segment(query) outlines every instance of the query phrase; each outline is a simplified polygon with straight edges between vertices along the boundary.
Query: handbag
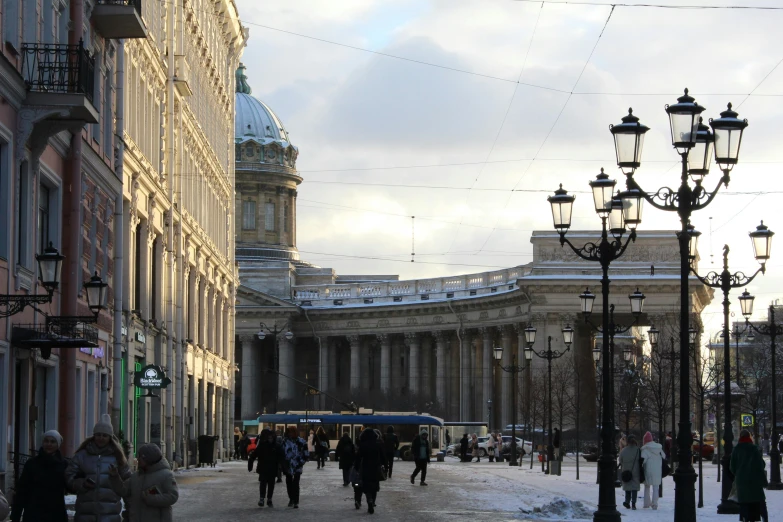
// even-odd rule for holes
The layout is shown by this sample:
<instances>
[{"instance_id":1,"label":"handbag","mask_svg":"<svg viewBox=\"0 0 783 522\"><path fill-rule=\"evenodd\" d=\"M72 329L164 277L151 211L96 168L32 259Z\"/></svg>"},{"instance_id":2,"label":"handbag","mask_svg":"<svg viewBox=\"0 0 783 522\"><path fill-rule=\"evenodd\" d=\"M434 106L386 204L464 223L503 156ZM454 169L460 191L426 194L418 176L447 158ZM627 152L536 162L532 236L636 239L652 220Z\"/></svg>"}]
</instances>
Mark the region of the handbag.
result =
<instances>
[{"instance_id":1,"label":"handbag","mask_svg":"<svg viewBox=\"0 0 783 522\"><path fill-rule=\"evenodd\" d=\"M354 467L352 465L349 477L350 482L356 487L361 485L362 481L361 480L361 475L359 471Z\"/></svg>"},{"instance_id":2,"label":"handbag","mask_svg":"<svg viewBox=\"0 0 783 522\"><path fill-rule=\"evenodd\" d=\"M667 461L663 459L662 464L662 478L669 476L671 473L671 469Z\"/></svg>"},{"instance_id":3,"label":"handbag","mask_svg":"<svg viewBox=\"0 0 783 522\"><path fill-rule=\"evenodd\" d=\"M387 473L386 469L383 465L379 465L378 468L377 474L379 483L380 482L388 480L387 479Z\"/></svg>"}]
</instances>

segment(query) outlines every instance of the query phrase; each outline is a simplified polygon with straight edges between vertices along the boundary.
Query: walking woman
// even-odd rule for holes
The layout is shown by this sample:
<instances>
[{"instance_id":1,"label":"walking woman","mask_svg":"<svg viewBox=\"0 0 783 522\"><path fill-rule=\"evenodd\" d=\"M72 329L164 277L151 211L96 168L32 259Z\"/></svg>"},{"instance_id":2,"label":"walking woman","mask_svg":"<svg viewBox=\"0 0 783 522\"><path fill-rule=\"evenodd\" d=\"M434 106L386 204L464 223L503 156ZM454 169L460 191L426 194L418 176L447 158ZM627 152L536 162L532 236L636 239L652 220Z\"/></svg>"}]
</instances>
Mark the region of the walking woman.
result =
<instances>
[{"instance_id":1,"label":"walking woman","mask_svg":"<svg viewBox=\"0 0 783 522\"><path fill-rule=\"evenodd\" d=\"M64 497L66 489L65 472L67 465L60 452L59 448L62 442L62 438L58 431L52 430L44 433L42 447L36 456L28 460L24 467L20 478L16 485L16 492L11 517L11 522L64 522L68 521ZM0 513L0 521L4 518Z\"/></svg>"},{"instance_id":2,"label":"walking woman","mask_svg":"<svg viewBox=\"0 0 783 522\"><path fill-rule=\"evenodd\" d=\"M66 482L69 490L77 494L74 522L121 522L122 503L120 496L111 488L109 470L111 466L116 466L119 478L126 480L131 474L126 457L113 433L110 415L102 414L100 422L95 425L92 436L88 438L80 445L65 472Z\"/></svg>"},{"instance_id":3,"label":"walking woman","mask_svg":"<svg viewBox=\"0 0 783 522\"><path fill-rule=\"evenodd\" d=\"M266 504L269 508L273 508L272 499L275 485L279 470L283 464L284 460L282 447L277 442L274 433L268 429L264 429L261 433L256 449L248 455L248 471L252 473L254 460L258 460L256 471L258 475L260 496L258 503L258 507L264 507L266 497Z\"/></svg>"},{"instance_id":4,"label":"walking woman","mask_svg":"<svg viewBox=\"0 0 783 522\"><path fill-rule=\"evenodd\" d=\"M468 459L469 451L469 443L468 434L464 433L460 441L460 447L461 461L466 462L473 459Z\"/></svg>"},{"instance_id":5,"label":"walking woman","mask_svg":"<svg viewBox=\"0 0 783 522\"><path fill-rule=\"evenodd\" d=\"M315 441L316 445L315 447L318 465L318 469L325 468L325 464L329 448L329 439L323 427L319 427L315 435Z\"/></svg>"},{"instance_id":6,"label":"walking woman","mask_svg":"<svg viewBox=\"0 0 783 522\"><path fill-rule=\"evenodd\" d=\"M768 484L764 461L760 451L754 443L748 430L744 429L740 433L739 442L731 454L730 469L735 477L734 482L736 486L738 502L740 509L740 520L744 522L753 522L766 519L765 512L766 505L764 489Z\"/></svg>"},{"instance_id":7,"label":"walking woman","mask_svg":"<svg viewBox=\"0 0 783 522\"><path fill-rule=\"evenodd\" d=\"M336 446L336 456L339 461L339 467L342 471L344 487L348 487L350 480L350 471L354 462L356 449L349 435L346 431Z\"/></svg>"},{"instance_id":8,"label":"walking woman","mask_svg":"<svg viewBox=\"0 0 783 522\"><path fill-rule=\"evenodd\" d=\"M179 495L177 483L169 463L163 456L160 448L155 444L149 443L141 446L137 453L138 471L134 473L126 480L122 480L119 475L118 470L114 465L109 466L110 482L114 492L125 500L129 516L129 522L148 522L152 521L167 522L173 522L173 505L177 502Z\"/></svg>"},{"instance_id":9,"label":"walking woman","mask_svg":"<svg viewBox=\"0 0 783 522\"><path fill-rule=\"evenodd\" d=\"M412 452L416 468L410 478L411 484L415 484L415 479L418 473L421 471L421 486L427 486L426 480L427 468L431 455L431 448L428 439L428 433L426 430L422 430L420 434L413 440L411 453Z\"/></svg>"},{"instance_id":10,"label":"walking woman","mask_svg":"<svg viewBox=\"0 0 783 522\"><path fill-rule=\"evenodd\" d=\"M311 458L315 456L315 445L316 441L315 436L315 432L312 428L307 439L307 444L308 452L310 453L311 457Z\"/></svg>"},{"instance_id":11,"label":"walking woman","mask_svg":"<svg viewBox=\"0 0 783 522\"><path fill-rule=\"evenodd\" d=\"M387 464L384 452L375 430L370 429L366 429L361 433L357 456L353 467L358 471L361 479L361 488L366 497L368 508L368 513L374 513L375 502L380 486L379 474L381 467L385 468Z\"/></svg>"},{"instance_id":12,"label":"walking woman","mask_svg":"<svg viewBox=\"0 0 783 522\"><path fill-rule=\"evenodd\" d=\"M242 435L240 430L238 427L234 427L234 449L233 458L237 461L240 457L239 446L241 437Z\"/></svg>"},{"instance_id":13,"label":"walking woman","mask_svg":"<svg viewBox=\"0 0 783 522\"><path fill-rule=\"evenodd\" d=\"M625 492L625 500L622 505L628 509L636 510L636 504L638 493L640 489L640 464L641 452L637 444L636 438L632 435L627 437L627 446L620 452L619 459L621 467L622 488Z\"/></svg>"},{"instance_id":14,"label":"walking woman","mask_svg":"<svg viewBox=\"0 0 783 522\"><path fill-rule=\"evenodd\" d=\"M488 435L487 445L487 453L489 462L494 462L495 454L495 438L494 434L490 432Z\"/></svg>"},{"instance_id":15,"label":"walking woman","mask_svg":"<svg viewBox=\"0 0 783 522\"><path fill-rule=\"evenodd\" d=\"M477 434L474 433L472 436L471 446L472 450L472 454L471 463L473 458L477 458L476 462L480 462L480 456L478 439Z\"/></svg>"},{"instance_id":16,"label":"walking woman","mask_svg":"<svg viewBox=\"0 0 783 522\"><path fill-rule=\"evenodd\" d=\"M385 456L388 463L388 479L392 478L394 459L399 446L399 438L394 432L393 426L388 426L386 435L383 440Z\"/></svg>"},{"instance_id":17,"label":"walking woman","mask_svg":"<svg viewBox=\"0 0 783 522\"><path fill-rule=\"evenodd\" d=\"M286 484L289 501L288 507L299 508L299 502L300 488L299 484L304 465L307 461L309 457L309 453L307 449L306 442L303 438L299 437L296 426L287 426L283 446L284 461L283 472L286 477Z\"/></svg>"},{"instance_id":18,"label":"walking woman","mask_svg":"<svg viewBox=\"0 0 783 522\"><path fill-rule=\"evenodd\" d=\"M644 434L640 457L643 461L644 475L645 479L643 509L651 508L656 511L658 507L658 497L659 487L662 482L662 464L665 454L661 444L653 441L652 435L649 431Z\"/></svg>"}]
</instances>

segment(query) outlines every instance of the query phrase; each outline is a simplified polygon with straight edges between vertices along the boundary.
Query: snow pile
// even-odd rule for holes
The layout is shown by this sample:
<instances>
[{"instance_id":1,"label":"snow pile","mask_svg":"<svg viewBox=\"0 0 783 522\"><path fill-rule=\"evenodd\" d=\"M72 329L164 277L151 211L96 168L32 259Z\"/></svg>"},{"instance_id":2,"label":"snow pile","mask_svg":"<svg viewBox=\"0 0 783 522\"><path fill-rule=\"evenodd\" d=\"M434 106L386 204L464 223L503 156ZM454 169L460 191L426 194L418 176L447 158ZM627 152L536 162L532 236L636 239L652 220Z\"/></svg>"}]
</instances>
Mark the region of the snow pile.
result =
<instances>
[{"instance_id":1,"label":"snow pile","mask_svg":"<svg viewBox=\"0 0 783 522\"><path fill-rule=\"evenodd\" d=\"M532 512L523 508L519 508L526 516L526 518L540 519L567 520L592 520L593 516L593 510L588 508L580 501L572 501L564 497L555 497L550 503L533 509Z\"/></svg>"}]
</instances>

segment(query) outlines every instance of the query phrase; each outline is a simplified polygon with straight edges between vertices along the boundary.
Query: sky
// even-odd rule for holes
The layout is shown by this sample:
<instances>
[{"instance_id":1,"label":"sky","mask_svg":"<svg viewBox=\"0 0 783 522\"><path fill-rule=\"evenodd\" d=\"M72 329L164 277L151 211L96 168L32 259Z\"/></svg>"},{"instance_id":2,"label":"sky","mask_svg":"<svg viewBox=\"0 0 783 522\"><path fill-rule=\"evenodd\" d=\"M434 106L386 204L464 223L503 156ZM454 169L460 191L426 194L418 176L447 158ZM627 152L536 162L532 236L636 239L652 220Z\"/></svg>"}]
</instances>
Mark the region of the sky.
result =
<instances>
[{"instance_id":1,"label":"sky","mask_svg":"<svg viewBox=\"0 0 783 522\"><path fill-rule=\"evenodd\" d=\"M399 274L401 279L439 277L511 267L532 261L531 231L553 229L547 197L561 184L576 196L572 229L600 229L587 184L603 168L622 184L608 125L619 123L630 107L651 130L646 135L642 166L634 177L647 192L679 185L679 158L672 148L665 104L674 104L686 86L705 110L705 119L717 118L728 102L749 122L731 182L709 207L694 214L691 222L700 230L701 273L721 267L723 244L730 245L730 270L753 274L757 268L748 234L762 221L773 231L783 232L783 219L775 207L781 203L783 156L780 145L783 123L783 0L657 0L678 9L503 0L287 0L283 2L236 0L242 22L251 32L242 60L254 95L275 110L300 152L297 165L302 178L297 205L298 247L303 259L345 274ZM764 319L766 305L783 295L783 255L773 242L773 258L748 290L757 297L755 319ZM646 206L640 230L679 230L678 216ZM719 291L702 316L708 334L722 328L721 296ZM703 185L712 191L722 174L715 164ZM697 9L692 6L776 7L780 9ZM740 318L737 289L731 295L732 311Z\"/></svg>"}]
</instances>

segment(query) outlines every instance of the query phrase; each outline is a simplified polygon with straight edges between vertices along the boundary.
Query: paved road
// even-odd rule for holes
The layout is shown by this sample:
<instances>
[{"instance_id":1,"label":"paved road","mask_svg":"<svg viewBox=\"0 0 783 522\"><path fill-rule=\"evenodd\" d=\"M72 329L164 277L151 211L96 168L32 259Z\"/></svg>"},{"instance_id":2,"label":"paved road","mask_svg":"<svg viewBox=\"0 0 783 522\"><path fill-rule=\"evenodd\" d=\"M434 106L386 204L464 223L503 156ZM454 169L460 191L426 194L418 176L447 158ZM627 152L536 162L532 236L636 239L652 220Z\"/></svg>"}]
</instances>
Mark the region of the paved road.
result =
<instances>
[{"instance_id":1,"label":"paved road","mask_svg":"<svg viewBox=\"0 0 783 522\"><path fill-rule=\"evenodd\" d=\"M191 522L228 520L242 522L268 516L278 520L316 521L320 522L367 519L366 504L359 512L354 508L352 487L342 487L342 475L336 463L329 463L325 469L317 470L314 463L308 463L302 476L300 508L296 510L286 507L288 502L284 483L278 484L274 494L275 508L258 508L258 488L257 475L248 473L245 462L223 463L219 469L191 470L178 473L180 497L174 511L176 521ZM445 521L464 520L497 522L514 519L515 512L501 510L503 505L487 509L487 502L472 501L479 487L483 493L492 492L492 484L478 484L471 479L469 468L451 463L431 463L427 481L430 486L411 485L409 477L414 468L413 463L395 461L394 477L382 484L374 519L388 521Z\"/></svg>"}]
</instances>

